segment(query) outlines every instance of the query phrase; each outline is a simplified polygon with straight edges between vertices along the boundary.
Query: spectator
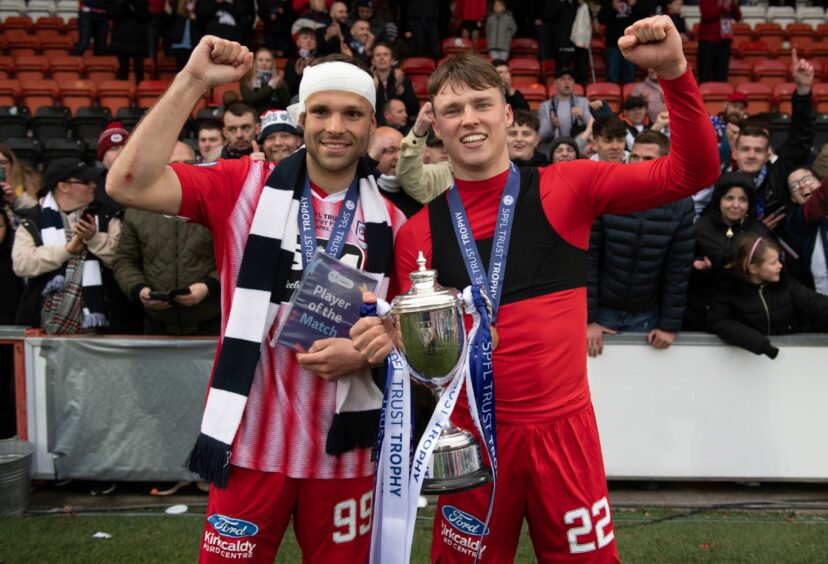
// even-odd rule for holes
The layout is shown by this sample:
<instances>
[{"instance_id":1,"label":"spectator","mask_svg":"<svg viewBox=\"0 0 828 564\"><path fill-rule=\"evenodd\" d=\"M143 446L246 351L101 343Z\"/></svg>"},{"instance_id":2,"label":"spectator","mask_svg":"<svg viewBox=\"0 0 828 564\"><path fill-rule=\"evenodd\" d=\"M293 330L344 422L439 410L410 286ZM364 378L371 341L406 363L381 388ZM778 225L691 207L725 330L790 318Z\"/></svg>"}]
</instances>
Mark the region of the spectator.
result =
<instances>
[{"instance_id":1,"label":"spectator","mask_svg":"<svg viewBox=\"0 0 828 564\"><path fill-rule=\"evenodd\" d=\"M621 85L633 82L635 74L635 65L623 58L617 44L619 39L624 33L625 29L636 21L654 14L656 6L649 0L602 0L598 20L601 24L605 24L605 43L604 52L606 69L605 73L608 81Z\"/></svg>"},{"instance_id":2,"label":"spectator","mask_svg":"<svg viewBox=\"0 0 828 564\"><path fill-rule=\"evenodd\" d=\"M768 336L794 333L807 326L807 318L811 317L828 326L828 297L816 293L783 273L779 246L771 239L749 234L737 244L733 260L727 266L731 273L722 288L717 294L711 310L709 324L710 330L728 343L758 354L763 354L774 360L780 351L773 346Z\"/></svg>"},{"instance_id":3,"label":"spectator","mask_svg":"<svg viewBox=\"0 0 828 564\"><path fill-rule=\"evenodd\" d=\"M623 114L621 118L624 122L627 128L626 145L627 150L631 150L637 135L649 127L649 119L647 113L647 102L644 98L637 96L630 96L625 102L623 108Z\"/></svg>"},{"instance_id":4,"label":"spectator","mask_svg":"<svg viewBox=\"0 0 828 564\"><path fill-rule=\"evenodd\" d=\"M636 84L632 90L631 95L641 97L645 99L647 103L647 114L651 123L655 123L660 113L666 111L666 107L663 90L653 69L648 69L647 77L643 81Z\"/></svg>"},{"instance_id":5,"label":"spectator","mask_svg":"<svg viewBox=\"0 0 828 564\"><path fill-rule=\"evenodd\" d=\"M204 23L205 34L212 35L247 45L251 44L255 10L254 0L234 0L230 3L226 0L197 0L196 8L199 19Z\"/></svg>"},{"instance_id":6,"label":"spectator","mask_svg":"<svg viewBox=\"0 0 828 564\"><path fill-rule=\"evenodd\" d=\"M739 6L739 0L700 0L699 4L701 15L698 37L698 74L700 83L710 81L727 82L731 46L733 37L732 30L733 21L741 21L741 12Z\"/></svg>"},{"instance_id":7,"label":"spectator","mask_svg":"<svg viewBox=\"0 0 828 564\"><path fill-rule=\"evenodd\" d=\"M555 96L541 104L538 112L542 150L548 152L549 142L557 136L569 136L574 137L588 127L593 118L590 112L589 103L586 97L578 96L574 92L575 81L573 71L566 68L557 68L555 75Z\"/></svg>"},{"instance_id":8,"label":"spectator","mask_svg":"<svg viewBox=\"0 0 828 564\"><path fill-rule=\"evenodd\" d=\"M423 164L435 164L448 161L449 157L447 152L441 139L437 137L433 130L429 130L423 151Z\"/></svg>"},{"instance_id":9,"label":"spectator","mask_svg":"<svg viewBox=\"0 0 828 564\"><path fill-rule=\"evenodd\" d=\"M696 249L692 266L688 294L688 301L684 326L686 330L697 331L706 331L707 319L711 305L721 283L721 273L724 266L733 259L732 253L741 238L749 233L772 239L772 233L765 224L755 218L756 191L752 176L736 172L726 172L721 175L715 186L712 199L695 225Z\"/></svg>"},{"instance_id":10,"label":"spectator","mask_svg":"<svg viewBox=\"0 0 828 564\"><path fill-rule=\"evenodd\" d=\"M255 53L253 66L245 75L240 82L240 89L242 101L249 106L253 107L258 115L272 108L284 108L289 105L291 97L284 79L284 73L276 67L275 60L270 50L265 47L260 47Z\"/></svg>"},{"instance_id":11,"label":"spectator","mask_svg":"<svg viewBox=\"0 0 828 564\"><path fill-rule=\"evenodd\" d=\"M18 276L29 278L15 323L42 328L48 334L89 334L108 325L102 281L102 267L111 267L120 232L120 221L104 213L84 213L95 198L95 180L102 174L100 169L88 166L80 160L67 158L52 161L44 173L44 189L47 191L40 206L21 212L23 219L16 233L12 252L14 271Z\"/></svg>"},{"instance_id":12,"label":"spectator","mask_svg":"<svg viewBox=\"0 0 828 564\"><path fill-rule=\"evenodd\" d=\"M157 56L159 40L163 41L164 51L167 55L171 55L171 50L168 35L169 26L172 22L172 16L174 12L174 6L177 0L148 0L148 9L150 16L147 26L147 42L149 49L149 57L153 62L153 66L157 73L157 67L158 58ZM157 79L157 75L152 78Z\"/></svg>"},{"instance_id":13,"label":"spectator","mask_svg":"<svg viewBox=\"0 0 828 564\"><path fill-rule=\"evenodd\" d=\"M828 143L824 143L812 165L815 173L820 180L824 180L828 175Z\"/></svg>"},{"instance_id":14,"label":"spectator","mask_svg":"<svg viewBox=\"0 0 828 564\"><path fill-rule=\"evenodd\" d=\"M297 57L288 60L285 67L285 79L292 97L298 94L299 84L303 75L303 71L316 56L317 44L317 39L315 31L307 26L299 29L296 37Z\"/></svg>"},{"instance_id":15,"label":"spectator","mask_svg":"<svg viewBox=\"0 0 828 564\"><path fill-rule=\"evenodd\" d=\"M298 125L293 120L288 112L283 110L270 110L260 116L259 133L259 142L266 161L277 163L286 158L298 149L302 144L302 135Z\"/></svg>"},{"instance_id":16,"label":"spectator","mask_svg":"<svg viewBox=\"0 0 828 564\"><path fill-rule=\"evenodd\" d=\"M227 107L222 117L223 125L222 132L225 144L221 152L220 158L235 159L251 154L253 150L252 142L256 139L256 127L257 123L255 110L242 102L234 102Z\"/></svg>"},{"instance_id":17,"label":"spectator","mask_svg":"<svg viewBox=\"0 0 828 564\"><path fill-rule=\"evenodd\" d=\"M285 57L293 50L293 44L291 37L291 26L296 17L290 0L258 0L258 14L263 24L265 45L278 57Z\"/></svg>"},{"instance_id":18,"label":"spectator","mask_svg":"<svg viewBox=\"0 0 828 564\"><path fill-rule=\"evenodd\" d=\"M4 176L0 183L0 190L2 190L3 202L7 208L13 211L34 207L37 203L37 195L41 187L41 177L35 170L19 161L10 147L4 143L0 143L0 170Z\"/></svg>"},{"instance_id":19,"label":"spectator","mask_svg":"<svg viewBox=\"0 0 828 564\"><path fill-rule=\"evenodd\" d=\"M505 0L495 0L493 4L492 13L488 16L486 24L487 49L490 57L495 60L501 59L508 60L510 51L511 41L517 31L517 25L511 13L506 8Z\"/></svg>"},{"instance_id":20,"label":"spectator","mask_svg":"<svg viewBox=\"0 0 828 564\"><path fill-rule=\"evenodd\" d=\"M555 59L557 69L567 68L572 70L572 75L577 83L586 84L587 76L589 55L586 49L576 47L570 38L577 11L581 3L581 0L549 0L538 3L540 12L535 24L539 24L539 39L542 45L541 59Z\"/></svg>"},{"instance_id":21,"label":"spectator","mask_svg":"<svg viewBox=\"0 0 828 564\"><path fill-rule=\"evenodd\" d=\"M359 0L357 3L357 13L358 19L368 22L370 27L371 32L374 36L377 43L382 42L388 42L391 38L388 36L386 23L380 15L376 13L373 0Z\"/></svg>"},{"instance_id":22,"label":"spectator","mask_svg":"<svg viewBox=\"0 0 828 564\"><path fill-rule=\"evenodd\" d=\"M486 0L455 0L455 19L460 21L461 29L461 38L470 39L475 46L480 36L480 30L482 21L486 16Z\"/></svg>"},{"instance_id":23,"label":"spectator","mask_svg":"<svg viewBox=\"0 0 828 564\"><path fill-rule=\"evenodd\" d=\"M322 56L335 53L343 53L347 54L351 51L349 45L352 39L350 29L351 23L347 5L341 1L336 1L331 4L329 15L331 22L327 27L316 29L318 50L317 55Z\"/></svg>"},{"instance_id":24,"label":"spectator","mask_svg":"<svg viewBox=\"0 0 828 564\"><path fill-rule=\"evenodd\" d=\"M332 22L329 12L326 5L326 0L310 0L308 3L308 9L300 14L299 18L293 21L291 28L291 34L298 34L302 28L309 28L315 32L320 29L327 28ZM294 2L294 9L299 9Z\"/></svg>"},{"instance_id":25,"label":"spectator","mask_svg":"<svg viewBox=\"0 0 828 564\"><path fill-rule=\"evenodd\" d=\"M690 41L690 34L687 29L686 22L681 13L681 11L683 4L683 0L668 0L666 4L667 14L671 19L673 23L680 35L683 43L684 42Z\"/></svg>"},{"instance_id":26,"label":"spectator","mask_svg":"<svg viewBox=\"0 0 828 564\"><path fill-rule=\"evenodd\" d=\"M220 158L223 147L223 123L214 119L210 119L199 123L197 127L197 136L199 151L199 162L204 163L210 163L215 162Z\"/></svg>"},{"instance_id":27,"label":"spectator","mask_svg":"<svg viewBox=\"0 0 828 564\"><path fill-rule=\"evenodd\" d=\"M507 144L510 160L519 166L530 166L537 167L549 165L547 157L536 150L540 140L538 132L539 122L534 112L523 110L515 110L513 122L507 129Z\"/></svg>"},{"instance_id":28,"label":"spectator","mask_svg":"<svg viewBox=\"0 0 828 564\"><path fill-rule=\"evenodd\" d=\"M614 115L610 115L596 118L592 127L592 137L594 141L596 153L590 159L606 162L627 162L628 153L625 149L627 129L625 124L621 119Z\"/></svg>"},{"instance_id":29,"label":"spectator","mask_svg":"<svg viewBox=\"0 0 828 564\"><path fill-rule=\"evenodd\" d=\"M439 59L441 48L439 29L440 11L441 2L435 0L409 0L407 4L407 13L405 37L413 42L413 55Z\"/></svg>"},{"instance_id":30,"label":"spectator","mask_svg":"<svg viewBox=\"0 0 828 564\"><path fill-rule=\"evenodd\" d=\"M178 0L169 28L169 41L171 50L176 62L177 71L182 71L194 47L201 38L201 27L196 15L196 2L192 0Z\"/></svg>"},{"instance_id":31,"label":"spectator","mask_svg":"<svg viewBox=\"0 0 828 564\"><path fill-rule=\"evenodd\" d=\"M396 167L397 177L404 190L418 202L426 204L451 187L453 183L453 168L449 159L443 160L437 163L424 164L423 157L429 132L433 132L432 127L432 106L430 102L426 102L422 106L410 131L401 142L400 156Z\"/></svg>"},{"instance_id":32,"label":"spectator","mask_svg":"<svg viewBox=\"0 0 828 564\"><path fill-rule=\"evenodd\" d=\"M176 218L129 208L124 217L120 243L114 258L113 271L122 291L144 309L144 333L150 335L218 335L220 316L220 289L210 233L205 227L188 223ZM169 162L195 162L195 153L189 146L179 141ZM165 297L155 296L151 292L164 293Z\"/></svg>"},{"instance_id":33,"label":"spectator","mask_svg":"<svg viewBox=\"0 0 828 564\"><path fill-rule=\"evenodd\" d=\"M107 35L108 31L107 0L79 0L78 29L79 35L78 42L69 53L73 55L82 55L86 50L91 39L93 43L93 55L105 55L107 51Z\"/></svg>"},{"instance_id":34,"label":"spectator","mask_svg":"<svg viewBox=\"0 0 828 564\"><path fill-rule=\"evenodd\" d=\"M0 302L0 325L13 325L15 321L15 315L20 303L23 290L23 280L16 275L13 269L12 250L15 233L5 209L0 215L0 293L4 297Z\"/></svg>"},{"instance_id":35,"label":"spectator","mask_svg":"<svg viewBox=\"0 0 828 564\"><path fill-rule=\"evenodd\" d=\"M398 130L387 126L383 126L376 129L372 137L367 153L376 170L377 184L383 195L409 218L422 208L421 204L409 196L403 189L396 175L396 169L400 154L400 146L403 136Z\"/></svg>"},{"instance_id":36,"label":"spectator","mask_svg":"<svg viewBox=\"0 0 828 564\"><path fill-rule=\"evenodd\" d=\"M402 133L408 133L410 126L408 122L408 117L405 105L400 99L393 98L386 101L383 107L382 116L382 122L387 125L396 129Z\"/></svg>"},{"instance_id":37,"label":"spectator","mask_svg":"<svg viewBox=\"0 0 828 564\"><path fill-rule=\"evenodd\" d=\"M693 228L693 203L689 197L655 208L630 214L608 214L599 216L593 224L589 241L587 280L588 306L587 351L593 357L602 354L603 334L624 331L647 333L647 341L657 349L665 349L671 345L681 327L686 303L688 278L694 249ZM669 151L669 140L659 132L644 131L636 139L630 155L630 163L645 162L666 156Z\"/></svg>"},{"instance_id":38,"label":"spectator","mask_svg":"<svg viewBox=\"0 0 828 564\"><path fill-rule=\"evenodd\" d=\"M786 218L782 238L791 248L792 252L787 253L785 265L790 275L818 293L828 296L828 218L828 182L820 183L812 169L807 167L800 167L793 170L788 176L788 186L790 197L794 205Z\"/></svg>"},{"instance_id":39,"label":"spectator","mask_svg":"<svg viewBox=\"0 0 828 564\"><path fill-rule=\"evenodd\" d=\"M361 20L357 20L351 27L351 40L348 45L350 48L352 56L365 63L370 64L375 39L371 31L368 22Z\"/></svg>"},{"instance_id":40,"label":"spectator","mask_svg":"<svg viewBox=\"0 0 828 564\"><path fill-rule=\"evenodd\" d=\"M395 98L403 102L408 116L416 116L419 110L419 101L409 80L400 69L396 67L397 63L396 55L390 46L379 42L374 47L371 60L372 66L371 71L377 88L376 97L377 107L383 108L388 100ZM378 115L378 124L384 125L383 118Z\"/></svg>"},{"instance_id":41,"label":"spectator","mask_svg":"<svg viewBox=\"0 0 828 564\"><path fill-rule=\"evenodd\" d=\"M526 110L530 109L527 102L520 91L515 89L512 83L512 79L507 61L500 59L493 59L492 64L502 79L507 103L515 110L519 109Z\"/></svg>"},{"instance_id":42,"label":"spectator","mask_svg":"<svg viewBox=\"0 0 828 564\"><path fill-rule=\"evenodd\" d=\"M112 24L112 33L109 47L109 51L117 56L119 65L116 74L117 80L127 80L129 76L129 63L132 59L136 85L144 80L143 59L148 56L148 23L150 19L147 0L113 0L107 3L107 12Z\"/></svg>"},{"instance_id":43,"label":"spectator","mask_svg":"<svg viewBox=\"0 0 828 564\"><path fill-rule=\"evenodd\" d=\"M576 160L580 158L580 153L578 144L574 138L561 136L554 139L551 144L549 154L549 159L551 164Z\"/></svg>"},{"instance_id":44,"label":"spectator","mask_svg":"<svg viewBox=\"0 0 828 564\"><path fill-rule=\"evenodd\" d=\"M110 168L128 140L129 134L120 122L110 122L100 134L97 142L96 155L98 161L102 164L104 171L98 178L97 183L95 200L113 213L116 214L123 212L124 208L109 197L105 190L105 181L106 173Z\"/></svg>"}]
</instances>

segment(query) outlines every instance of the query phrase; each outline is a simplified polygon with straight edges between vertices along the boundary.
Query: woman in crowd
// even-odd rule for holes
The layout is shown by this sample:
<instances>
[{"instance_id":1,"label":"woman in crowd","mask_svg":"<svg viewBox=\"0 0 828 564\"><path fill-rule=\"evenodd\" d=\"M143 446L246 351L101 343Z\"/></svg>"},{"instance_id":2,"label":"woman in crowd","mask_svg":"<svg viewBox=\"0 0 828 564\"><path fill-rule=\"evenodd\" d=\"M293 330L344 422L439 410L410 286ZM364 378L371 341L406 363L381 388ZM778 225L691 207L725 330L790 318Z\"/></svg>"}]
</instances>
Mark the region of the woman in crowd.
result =
<instances>
[{"instance_id":1,"label":"woman in crowd","mask_svg":"<svg viewBox=\"0 0 828 564\"><path fill-rule=\"evenodd\" d=\"M781 237L792 249L786 261L786 269L791 276L823 295L828 295L828 180L820 183L813 169L808 167L798 167L789 173L787 180L789 193L792 205L787 212L783 231Z\"/></svg>"},{"instance_id":2,"label":"woman in crowd","mask_svg":"<svg viewBox=\"0 0 828 564\"><path fill-rule=\"evenodd\" d=\"M731 260L733 251L744 234L750 233L769 238L773 237L770 230L760 221L755 219L756 199L756 191L753 179L747 174L735 172L722 173L716 184L712 198L695 226L696 252L689 283L687 308L685 318L685 330L698 331L706 331L706 321L709 310L720 283L720 277L723 267Z\"/></svg>"},{"instance_id":3,"label":"woman in crowd","mask_svg":"<svg viewBox=\"0 0 828 564\"><path fill-rule=\"evenodd\" d=\"M807 327L809 317L813 317L822 322L828 322L828 297L816 293L783 273L779 246L772 240L752 234L746 234L738 243L733 261L727 265L728 277L718 292L709 316L709 329L727 342L757 354L764 354L773 360L779 352L771 343L767 336L794 333Z\"/></svg>"},{"instance_id":4,"label":"woman in crowd","mask_svg":"<svg viewBox=\"0 0 828 564\"><path fill-rule=\"evenodd\" d=\"M147 0L112 0L108 5L107 9L108 15L112 22L109 51L117 56L119 65L116 75L117 80L128 80L130 60L132 59L136 85L144 80L144 58L149 55L148 27L151 16L149 10Z\"/></svg>"},{"instance_id":5,"label":"woman in crowd","mask_svg":"<svg viewBox=\"0 0 828 564\"><path fill-rule=\"evenodd\" d=\"M2 189L3 201L8 208L15 211L32 207L37 204L36 194L40 190L41 182L41 177L35 170L19 161L13 151L8 145L0 143L0 184L0 189Z\"/></svg>"},{"instance_id":6,"label":"woman in crowd","mask_svg":"<svg viewBox=\"0 0 828 564\"><path fill-rule=\"evenodd\" d=\"M201 37L201 32L196 12L196 0L178 0L174 9L172 21L169 28L169 40L178 71L183 69L195 45L197 45Z\"/></svg>"},{"instance_id":7,"label":"woman in crowd","mask_svg":"<svg viewBox=\"0 0 828 564\"><path fill-rule=\"evenodd\" d=\"M270 50L266 47L261 47L255 53L253 66L240 81L240 90L243 102L256 109L257 116L272 108L286 108L290 102L290 94L284 79L284 73L276 67L275 60Z\"/></svg>"}]
</instances>

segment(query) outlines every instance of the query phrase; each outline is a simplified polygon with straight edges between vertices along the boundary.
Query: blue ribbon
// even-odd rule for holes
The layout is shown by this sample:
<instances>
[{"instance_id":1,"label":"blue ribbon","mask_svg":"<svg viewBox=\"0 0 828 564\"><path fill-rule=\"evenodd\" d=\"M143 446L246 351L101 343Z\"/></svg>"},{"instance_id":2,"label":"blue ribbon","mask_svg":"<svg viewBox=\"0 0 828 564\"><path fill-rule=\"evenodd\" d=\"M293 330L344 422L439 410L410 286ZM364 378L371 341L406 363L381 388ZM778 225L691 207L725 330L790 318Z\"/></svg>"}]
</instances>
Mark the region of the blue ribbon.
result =
<instances>
[{"instance_id":1,"label":"blue ribbon","mask_svg":"<svg viewBox=\"0 0 828 564\"><path fill-rule=\"evenodd\" d=\"M356 214L358 197L358 179L354 178L346 193L344 200L331 232L325 251L329 255L337 259L341 256L350 227ZM316 229L312 203L312 197L309 178L306 174L302 192L300 197L298 220L303 262L303 268L307 266L314 256L317 248Z\"/></svg>"},{"instance_id":2,"label":"blue ribbon","mask_svg":"<svg viewBox=\"0 0 828 564\"><path fill-rule=\"evenodd\" d=\"M520 174L515 164L511 163L507 181L501 196L495 227L489 264L488 273L484 271L481 257L472 233L468 218L457 188L453 186L448 193L448 201L455 233L471 284L486 287L492 303L492 323L496 322L503 286L511 233L520 186Z\"/></svg>"}]
</instances>

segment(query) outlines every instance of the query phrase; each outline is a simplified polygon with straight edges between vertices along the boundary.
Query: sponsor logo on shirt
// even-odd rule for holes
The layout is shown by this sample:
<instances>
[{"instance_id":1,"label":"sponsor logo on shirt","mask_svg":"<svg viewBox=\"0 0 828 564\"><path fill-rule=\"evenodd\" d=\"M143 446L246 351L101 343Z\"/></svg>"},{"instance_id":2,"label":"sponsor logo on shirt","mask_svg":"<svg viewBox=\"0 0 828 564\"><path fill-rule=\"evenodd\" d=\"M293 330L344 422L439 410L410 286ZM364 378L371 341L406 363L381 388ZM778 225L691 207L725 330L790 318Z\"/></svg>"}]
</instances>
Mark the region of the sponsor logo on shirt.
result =
<instances>
[{"instance_id":1,"label":"sponsor logo on shirt","mask_svg":"<svg viewBox=\"0 0 828 564\"><path fill-rule=\"evenodd\" d=\"M447 504L442 510L444 520L441 524L441 535L443 542L454 550L468 556L474 557L479 552L482 560L486 549L486 545L481 545L480 535L484 530L484 523L472 515ZM491 533L489 529L485 528L485 535Z\"/></svg>"},{"instance_id":2,"label":"sponsor logo on shirt","mask_svg":"<svg viewBox=\"0 0 828 564\"><path fill-rule=\"evenodd\" d=\"M207 520L219 535L231 538L241 538L256 535L259 529L257 525L248 521L233 518L218 514L212 514Z\"/></svg>"},{"instance_id":3,"label":"sponsor logo on shirt","mask_svg":"<svg viewBox=\"0 0 828 564\"><path fill-rule=\"evenodd\" d=\"M443 516L447 523L459 532L469 535L479 536L482 534L487 535L491 532L487 527L484 533L484 523L472 515L449 505L445 505L442 509Z\"/></svg>"}]
</instances>

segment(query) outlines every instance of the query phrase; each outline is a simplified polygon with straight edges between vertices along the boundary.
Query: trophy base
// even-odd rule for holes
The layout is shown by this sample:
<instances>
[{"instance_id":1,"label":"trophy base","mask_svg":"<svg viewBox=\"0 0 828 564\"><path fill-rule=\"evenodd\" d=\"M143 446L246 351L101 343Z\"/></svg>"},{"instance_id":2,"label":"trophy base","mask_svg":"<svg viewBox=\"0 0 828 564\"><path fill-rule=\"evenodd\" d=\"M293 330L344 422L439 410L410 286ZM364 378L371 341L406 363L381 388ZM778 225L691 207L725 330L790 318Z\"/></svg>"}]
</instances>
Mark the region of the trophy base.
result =
<instances>
[{"instance_id":1,"label":"trophy base","mask_svg":"<svg viewBox=\"0 0 828 564\"><path fill-rule=\"evenodd\" d=\"M424 479L421 493L425 495L437 495L457 493L473 489L491 481L492 475L489 467L482 467L473 473L452 478L434 479Z\"/></svg>"}]
</instances>

